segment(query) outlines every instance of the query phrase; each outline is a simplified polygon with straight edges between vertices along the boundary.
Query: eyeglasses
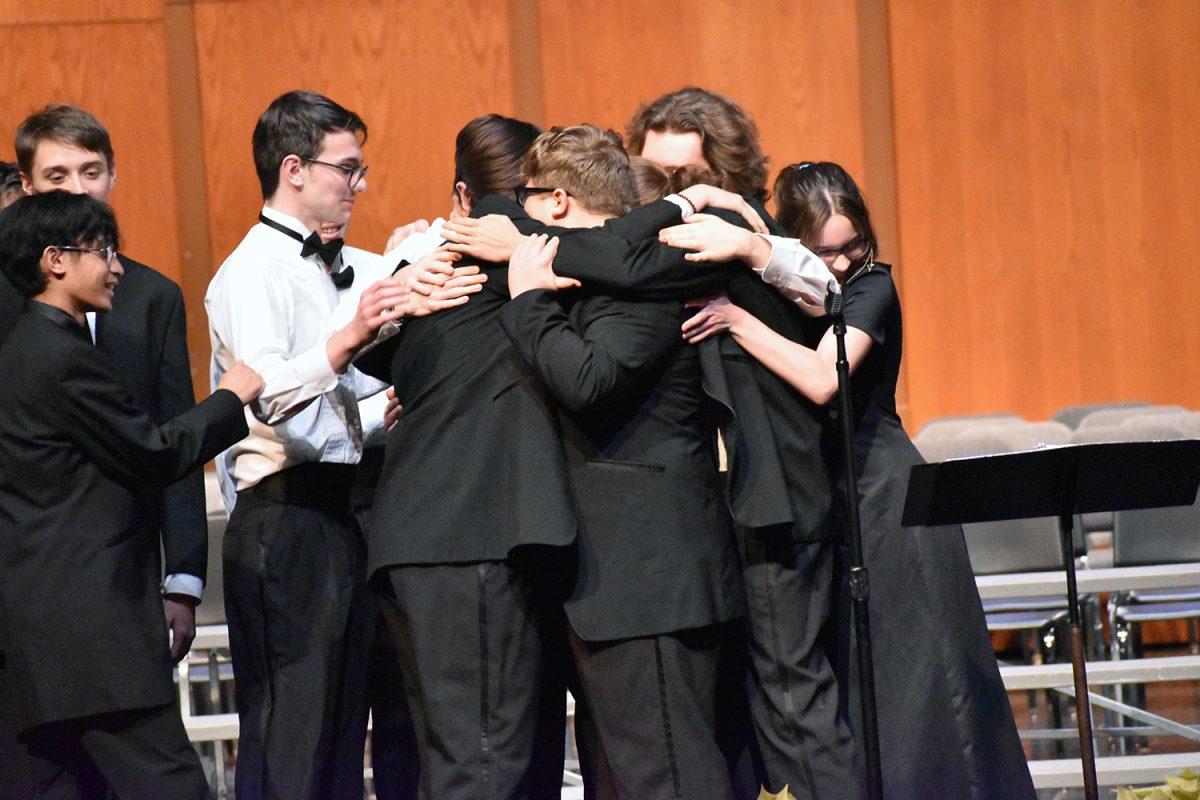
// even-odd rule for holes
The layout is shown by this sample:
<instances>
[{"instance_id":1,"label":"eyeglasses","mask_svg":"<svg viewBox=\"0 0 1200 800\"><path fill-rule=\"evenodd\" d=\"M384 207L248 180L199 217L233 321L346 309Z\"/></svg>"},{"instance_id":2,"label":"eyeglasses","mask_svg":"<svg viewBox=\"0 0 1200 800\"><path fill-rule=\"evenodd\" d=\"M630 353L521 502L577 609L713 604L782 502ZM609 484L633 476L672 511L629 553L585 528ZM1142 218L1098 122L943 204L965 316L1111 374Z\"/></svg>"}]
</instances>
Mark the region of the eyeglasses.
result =
<instances>
[{"instance_id":1,"label":"eyeglasses","mask_svg":"<svg viewBox=\"0 0 1200 800\"><path fill-rule=\"evenodd\" d=\"M816 248L811 251L823 260L831 260L841 255L852 261L863 258L870 249L869 243L865 238L860 236L837 248Z\"/></svg>"},{"instance_id":2,"label":"eyeglasses","mask_svg":"<svg viewBox=\"0 0 1200 800\"><path fill-rule=\"evenodd\" d=\"M101 248L92 248L77 246L57 246L58 250L85 253L89 252L101 255L104 259L106 264L111 264L116 255L116 248L111 244Z\"/></svg>"},{"instance_id":3,"label":"eyeglasses","mask_svg":"<svg viewBox=\"0 0 1200 800\"><path fill-rule=\"evenodd\" d=\"M348 187L352 190L358 186L367 173L368 167L364 165L353 167L343 165L310 158L301 157L304 161L329 167L337 170L346 175Z\"/></svg>"},{"instance_id":4,"label":"eyeglasses","mask_svg":"<svg viewBox=\"0 0 1200 800\"><path fill-rule=\"evenodd\" d=\"M513 188L514 196L517 203L524 207L528 199L533 195L553 192L554 188L531 187L519 186Z\"/></svg>"}]
</instances>

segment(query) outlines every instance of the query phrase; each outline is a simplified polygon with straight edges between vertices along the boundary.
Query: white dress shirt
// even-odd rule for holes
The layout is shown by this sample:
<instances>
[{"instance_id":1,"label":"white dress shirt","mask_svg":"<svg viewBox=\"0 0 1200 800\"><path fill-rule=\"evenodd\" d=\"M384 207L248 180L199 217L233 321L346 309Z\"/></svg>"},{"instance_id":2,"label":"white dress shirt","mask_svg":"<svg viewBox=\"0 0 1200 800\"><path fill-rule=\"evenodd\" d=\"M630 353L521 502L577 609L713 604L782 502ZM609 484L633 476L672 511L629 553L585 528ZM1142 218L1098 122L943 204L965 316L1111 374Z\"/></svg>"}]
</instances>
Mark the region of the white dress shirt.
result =
<instances>
[{"instance_id":1,"label":"white dress shirt","mask_svg":"<svg viewBox=\"0 0 1200 800\"><path fill-rule=\"evenodd\" d=\"M346 245L340 252L344 267L354 268L354 278L351 286L339 291L338 305L322 327L326 338L352 320L356 312L359 300L364 290L377 281L389 277L396 266L390 258ZM358 408L365 447L382 445L386 436L384 413L388 401L384 391L389 385L354 369L356 392L359 398ZM387 323L375 341L380 341L399 330L395 323Z\"/></svg>"},{"instance_id":2,"label":"white dress shirt","mask_svg":"<svg viewBox=\"0 0 1200 800\"><path fill-rule=\"evenodd\" d=\"M264 478L289 467L308 462L359 463L363 445L357 398L361 374L352 367L339 376L327 360L325 323L339 303L338 292L318 254L301 258L301 243L262 223L254 225L211 280L205 299L213 355L210 374L212 387L237 360L242 360L262 375L266 387L258 399L246 408L249 436L223 453L216 461L227 508L232 509L235 492L254 486ZM266 207L261 214L306 237L311 233L295 218Z\"/></svg>"},{"instance_id":3,"label":"white dress shirt","mask_svg":"<svg viewBox=\"0 0 1200 800\"><path fill-rule=\"evenodd\" d=\"M432 222L427 230L423 232L416 232L409 235L396 247L386 253L383 257L393 270L403 261L412 263L431 252L444 242L443 225L447 221L443 218L439 217Z\"/></svg>"},{"instance_id":4,"label":"white dress shirt","mask_svg":"<svg viewBox=\"0 0 1200 800\"><path fill-rule=\"evenodd\" d=\"M772 244L772 252L766 267L754 270L764 281L774 287L803 310L813 316L825 315L825 298L831 287L837 287L836 280L822 259L806 248L796 239L766 234L758 234Z\"/></svg>"}]
</instances>

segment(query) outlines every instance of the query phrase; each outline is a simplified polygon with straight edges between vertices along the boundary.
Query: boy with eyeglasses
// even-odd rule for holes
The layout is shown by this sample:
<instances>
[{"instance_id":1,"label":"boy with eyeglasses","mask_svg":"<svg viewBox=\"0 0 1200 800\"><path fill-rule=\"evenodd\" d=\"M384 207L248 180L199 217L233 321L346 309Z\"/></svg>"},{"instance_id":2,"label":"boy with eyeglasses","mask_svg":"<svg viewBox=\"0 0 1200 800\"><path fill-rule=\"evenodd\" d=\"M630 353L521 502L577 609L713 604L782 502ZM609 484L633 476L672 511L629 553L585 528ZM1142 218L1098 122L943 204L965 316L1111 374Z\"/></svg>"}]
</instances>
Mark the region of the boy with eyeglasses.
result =
<instances>
[{"instance_id":1,"label":"boy with eyeglasses","mask_svg":"<svg viewBox=\"0 0 1200 800\"><path fill-rule=\"evenodd\" d=\"M251 139L264 203L259 219L213 277L206 295L214 382L239 358L262 372L266 389L247 417L250 435L219 457L218 468L227 502L234 501L223 546L226 609L237 688L240 734L235 790L240 798L361 798L366 717L364 680L371 627L365 607L365 544L351 511L351 489L364 446L357 399L384 386L349 367L350 358L386 324L410 312L410 296L400 278L377 281L362 292L354 318L330 334L325 325L339 303L339 287L353 281L352 265L345 264L340 238L323 241L320 231L348 224L358 195L367 189L362 151L368 128L357 114L318 94L296 90L277 97L259 119Z\"/></svg>"},{"instance_id":2,"label":"boy with eyeglasses","mask_svg":"<svg viewBox=\"0 0 1200 800\"><path fill-rule=\"evenodd\" d=\"M717 466L715 435L718 408L702 392L700 356L677 335L686 314L681 300L644 301L581 290L558 295L552 267L559 240L540 235L524 242L511 257L507 278L512 300L499 312L500 324L520 355L553 395L578 517L576 584L564 602L570 645L606 768L600 770L600 797L732 797L725 762L717 741L717 675L729 623L743 615L744 603L736 550ZM619 137L590 124L544 132L533 144L521 168L527 186L517 193L529 217L553 229L591 229L630 211L635 201L633 173Z\"/></svg>"},{"instance_id":3,"label":"boy with eyeglasses","mask_svg":"<svg viewBox=\"0 0 1200 800\"><path fill-rule=\"evenodd\" d=\"M247 433L241 410L263 387L259 376L243 364L235 364L205 402L160 425L137 404L119 376L120 367L91 341L85 314L110 310L124 267L115 255L119 235L111 210L91 197L55 191L23 198L0 214L0 265L11 284L28 302L0 353L0 545L0 660L5 666L0 695L0 787L6 797L101 798L108 790L123 798L208 798L207 780L179 717L171 675L173 659L163 622L159 586L159 532L145 508L155 500L151 487L177 480Z\"/></svg>"}]
</instances>

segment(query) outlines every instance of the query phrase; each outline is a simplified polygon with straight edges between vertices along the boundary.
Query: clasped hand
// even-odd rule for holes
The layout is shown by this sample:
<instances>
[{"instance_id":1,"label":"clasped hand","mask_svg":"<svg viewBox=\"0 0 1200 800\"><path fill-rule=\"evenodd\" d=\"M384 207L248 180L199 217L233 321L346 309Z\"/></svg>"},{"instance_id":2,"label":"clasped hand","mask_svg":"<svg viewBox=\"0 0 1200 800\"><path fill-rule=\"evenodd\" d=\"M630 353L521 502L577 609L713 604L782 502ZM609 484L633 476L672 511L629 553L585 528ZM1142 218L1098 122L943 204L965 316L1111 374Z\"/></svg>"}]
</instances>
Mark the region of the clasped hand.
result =
<instances>
[{"instance_id":1,"label":"clasped hand","mask_svg":"<svg viewBox=\"0 0 1200 800\"><path fill-rule=\"evenodd\" d=\"M730 330L746 313L743 309L732 303L727 295L723 292L708 298L692 301L686 304L687 307L701 306L701 310L685 321L681 327L683 337L689 344L695 344L715 334Z\"/></svg>"},{"instance_id":2,"label":"clasped hand","mask_svg":"<svg viewBox=\"0 0 1200 800\"><path fill-rule=\"evenodd\" d=\"M443 234L448 242L449 249L482 261L502 264L510 259L523 238L510 218L502 215L491 214L479 218L461 217L449 220L443 225Z\"/></svg>"},{"instance_id":3,"label":"clasped hand","mask_svg":"<svg viewBox=\"0 0 1200 800\"><path fill-rule=\"evenodd\" d=\"M513 253L509 261L508 283L510 296L514 298L526 291L541 289L551 291L580 287L580 282L574 279L561 277L554 273L553 264L559 243L558 237L550 238L544 234L536 234L523 239Z\"/></svg>"}]
</instances>

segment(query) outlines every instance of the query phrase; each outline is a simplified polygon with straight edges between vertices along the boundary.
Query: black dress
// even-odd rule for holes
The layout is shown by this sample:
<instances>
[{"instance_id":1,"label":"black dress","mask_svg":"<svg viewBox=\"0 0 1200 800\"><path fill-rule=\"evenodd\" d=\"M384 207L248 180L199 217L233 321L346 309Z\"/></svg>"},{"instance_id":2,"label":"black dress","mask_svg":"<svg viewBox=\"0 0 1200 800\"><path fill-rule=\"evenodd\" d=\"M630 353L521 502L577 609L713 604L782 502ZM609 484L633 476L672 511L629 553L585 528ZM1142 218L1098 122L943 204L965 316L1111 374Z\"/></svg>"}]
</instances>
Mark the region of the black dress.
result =
<instances>
[{"instance_id":1,"label":"black dress","mask_svg":"<svg viewBox=\"0 0 1200 800\"><path fill-rule=\"evenodd\" d=\"M846 283L844 312L847 326L866 332L874 343L852 377L855 448L863 545L870 576L870 614L884 792L888 799L947 798L1013 800L1036 797L991 643L960 526L905 528L900 523L911 466L923 460L902 427L895 405L895 392L901 359L902 333L900 304L888 265L878 264ZM856 677L850 678L851 714L859 712ZM844 510L844 500L839 498L834 510Z\"/></svg>"}]
</instances>

